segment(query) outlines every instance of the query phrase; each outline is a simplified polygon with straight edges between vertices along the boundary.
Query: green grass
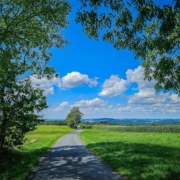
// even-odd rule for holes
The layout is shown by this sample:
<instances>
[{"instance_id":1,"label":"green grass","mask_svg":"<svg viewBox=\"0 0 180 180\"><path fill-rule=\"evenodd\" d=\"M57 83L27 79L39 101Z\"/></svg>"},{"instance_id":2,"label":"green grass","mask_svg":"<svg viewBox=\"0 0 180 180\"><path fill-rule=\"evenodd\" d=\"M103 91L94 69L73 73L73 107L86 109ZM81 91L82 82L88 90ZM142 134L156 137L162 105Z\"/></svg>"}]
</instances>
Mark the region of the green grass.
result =
<instances>
[{"instance_id":1,"label":"green grass","mask_svg":"<svg viewBox=\"0 0 180 180\"><path fill-rule=\"evenodd\" d=\"M12 150L4 153L0 161L0 179L3 180L21 180L25 178L32 169L34 166L38 161L40 156L48 150L59 138L68 133L74 131L66 126L44 125L40 125L42 126L38 126L37 130L27 133L25 137L27 139L23 145L15 148Z\"/></svg>"},{"instance_id":2,"label":"green grass","mask_svg":"<svg viewBox=\"0 0 180 180\"><path fill-rule=\"evenodd\" d=\"M120 132L101 130L88 129L83 131L79 136L89 149L106 162L114 169L121 173L124 177L130 180L180 180L180 134L176 133L161 133L127 132Z\"/></svg>"}]
</instances>

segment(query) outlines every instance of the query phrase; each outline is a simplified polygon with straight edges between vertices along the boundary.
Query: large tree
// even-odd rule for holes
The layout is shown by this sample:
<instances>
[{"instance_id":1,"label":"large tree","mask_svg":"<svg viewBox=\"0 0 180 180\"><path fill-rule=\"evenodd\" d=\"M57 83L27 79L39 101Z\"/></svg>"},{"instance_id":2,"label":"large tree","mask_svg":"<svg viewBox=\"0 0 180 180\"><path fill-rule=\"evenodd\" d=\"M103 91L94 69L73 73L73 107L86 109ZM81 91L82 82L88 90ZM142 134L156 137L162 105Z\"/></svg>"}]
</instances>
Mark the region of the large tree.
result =
<instances>
[{"instance_id":1,"label":"large tree","mask_svg":"<svg viewBox=\"0 0 180 180\"><path fill-rule=\"evenodd\" d=\"M67 116L65 120L66 120L67 125L72 128L77 128L77 126L80 122L81 119L83 115L83 113L81 113L78 107L73 107L70 111L70 112Z\"/></svg>"},{"instance_id":2,"label":"large tree","mask_svg":"<svg viewBox=\"0 0 180 180\"><path fill-rule=\"evenodd\" d=\"M66 27L68 24L67 18L70 11L70 5L64 0L1 0L0 3L0 148L9 147L22 143L23 141L24 134L30 130L33 130L39 117L38 112L47 107L46 99L43 95L43 91L38 87L32 87L31 82L31 76L36 76L36 78L40 78L45 77L49 79L57 75L55 73L54 68L47 65L50 59L51 55L48 50L52 47L62 48L67 42L62 35L62 29Z\"/></svg>"},{"instance_id":3,"label":"large tree","mask_svg":"<svg viewBox=\"0 0 180 180\"><path fill-rule=\"evenodd\" d=\"M180 0L171 0L167 1L159 0L125 0L127 1L119 0L81 0L83 6L78 10L76 21L82 24L84 32L91 38L98 38L102 35L103 40L109 42L117 49L129 49L135 54L135 58L140 58L144 61L142 65L145 70L145 76L148 80L155 79L156 83L155 88L158 90L163 89L166 91L172 91L180 95Z\"/></svg>"}]
</instances>

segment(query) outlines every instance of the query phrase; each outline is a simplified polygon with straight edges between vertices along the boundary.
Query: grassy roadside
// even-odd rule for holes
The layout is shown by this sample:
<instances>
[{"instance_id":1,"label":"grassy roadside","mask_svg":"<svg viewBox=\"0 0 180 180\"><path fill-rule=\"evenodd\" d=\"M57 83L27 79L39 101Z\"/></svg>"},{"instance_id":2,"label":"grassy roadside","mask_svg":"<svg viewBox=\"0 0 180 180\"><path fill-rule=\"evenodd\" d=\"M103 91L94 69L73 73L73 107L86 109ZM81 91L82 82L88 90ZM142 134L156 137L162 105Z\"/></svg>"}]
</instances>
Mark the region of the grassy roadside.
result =
<instances>
[{"instance_id":1,"label":"grassy roadside","mask_svg":"<svg viewBox=\"0 0 180 180\"><path fill-rule=\"evenodd\" d=\"M180 134L176 133L154 133L132 132L116 132L112 131L100 130L89 129L83 131L79 136L89 149L106 162L113 168L119 172L125 177L130 180L180 180Z\"/></svg>"},{"instance_id":2,"label":"grassy roadside","mask_svg":"<svg viewBox=\"0 0 180 180\"><path fill-rule=\"evenodd\" d=\"M6 152L1 159L0 164L0 179L3 180L7 180L11 179L16 180L23 180L32 169L34 165L38 162L40 156L48 150L59 138L68 133L74 131L66 126L44 125L40 125L42 126L38 126L37 130L27 133L25 137L26 139L25 143L21 146L20 146L9 152Z\"/></svg>"}]
</instances>

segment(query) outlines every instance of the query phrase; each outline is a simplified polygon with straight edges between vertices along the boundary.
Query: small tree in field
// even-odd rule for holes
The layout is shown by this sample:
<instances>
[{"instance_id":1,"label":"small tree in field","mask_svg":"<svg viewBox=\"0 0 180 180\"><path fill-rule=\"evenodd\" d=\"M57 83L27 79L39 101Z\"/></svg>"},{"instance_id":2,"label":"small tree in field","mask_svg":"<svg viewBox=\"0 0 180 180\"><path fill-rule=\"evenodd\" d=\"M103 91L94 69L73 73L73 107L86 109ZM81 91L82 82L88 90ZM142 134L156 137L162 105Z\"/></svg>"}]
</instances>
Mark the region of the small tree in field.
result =
<instances>
[{"instance_id":1,"label":"small tree in field","mask_svg":"<svg viewBox=\"0 0 180 180\"><path fill-rule=\"evenodd\" d=\"M66 121L68 126L72 128L77 128L78 123L80 123L80 121L83 115L83 113L81 113L78 107L73 107L68 115L67 114Z\"/></svg>"}]
</instances>

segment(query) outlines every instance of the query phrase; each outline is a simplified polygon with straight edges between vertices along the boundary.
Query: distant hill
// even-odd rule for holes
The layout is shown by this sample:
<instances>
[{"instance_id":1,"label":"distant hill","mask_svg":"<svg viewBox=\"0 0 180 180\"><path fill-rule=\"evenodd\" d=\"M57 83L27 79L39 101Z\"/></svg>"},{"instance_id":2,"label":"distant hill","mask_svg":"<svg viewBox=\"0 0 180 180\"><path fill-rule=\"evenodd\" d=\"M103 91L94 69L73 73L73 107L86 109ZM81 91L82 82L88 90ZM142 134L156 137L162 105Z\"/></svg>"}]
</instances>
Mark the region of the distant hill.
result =
<instances>
[{"instance_id":1,"label":"distant hill","mask_svg":"<svg viewBox=\"0 0 180 180\"><path fill-rule=\"evenodd\" d=\"M179 124L180 126L180 119L125 119L127 118L122 119L106 118L93 118L91 119L82 119L82 122L92 123L105 121L110 123L111 124L117 124L132 125L130 124L135 125L175 125Z\"/></svg>"}]
</instances>

